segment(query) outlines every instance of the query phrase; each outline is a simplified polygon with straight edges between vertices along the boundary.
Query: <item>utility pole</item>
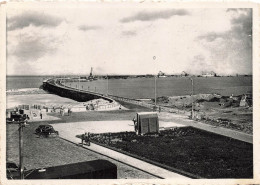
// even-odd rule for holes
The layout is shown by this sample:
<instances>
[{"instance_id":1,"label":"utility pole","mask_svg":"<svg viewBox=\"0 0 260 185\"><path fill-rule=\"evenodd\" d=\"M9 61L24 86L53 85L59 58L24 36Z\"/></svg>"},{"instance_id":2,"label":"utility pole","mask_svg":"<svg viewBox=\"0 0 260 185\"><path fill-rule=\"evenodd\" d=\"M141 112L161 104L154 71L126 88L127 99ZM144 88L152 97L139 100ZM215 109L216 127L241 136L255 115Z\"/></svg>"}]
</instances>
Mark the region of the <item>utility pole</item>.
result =
<instances>
[{"instance_id":1,"label":"utility pole","mask_svg":"<svg viewBox=\"0 0 260 185\"><path fill-rule=\"evenodd\" d=\"M19 160L20 166L19 164L20 168L20 178L23 179L24 179L24 174L23 159L23 127L25 126L23 122L20 122L19 125Z\"/></svg>"},{"instance_id":2,"label":"utility pole","mask_svg":"<svg viewBox=\"0 0 260 185\"><path fill-rule=\"evenodd\" d=\"M80 77L79 75L78 82L78 90L80 90Z\"/></svg>"},{"instance_id":3,"label":"utility pole","mask_svg":"<svg viewBox=\"0 0 260 185\"><path fill-rule=\"evenodd\" d=\"M156 76L156 70L155 72L155 91L154 89L155 95L155 109L157 105L157 89L156 85L157 87ZM156 56L153 56L153 60L157 59L156 58Z\"/></svg>"},{"instance_id":4,"label":"utility pole","mask_svg":"<svg viewBox=\"0 0 260 185\"><path fill-rule=\"evenodd\" d=\"M157 87L156 74L155 77L155 107L157 104Z\"/></svg>"},{"instance_id":5,"label":"utility pole","mask_svg":"<svg viewBox=\"0 0 260 185\"><path fill-rule=\"evenodd\" d=\"M190 78L192 87L192 106L191 115L191 119L195 118L194 117L194 102L193 104L194 100L194 96L193 98L194 92L194 82L192 78Z\"/></svg>"},{"instance_id":6,"label":"utility pole","mask_svg":"<svg viewBox=\"0 0 260 185\"><path fill-rule=\"evenodd\" d=\"M108 74L107 77L107 97L108 95L108 86L109 88L108 83Z\"/></svg>"}]
</instances>

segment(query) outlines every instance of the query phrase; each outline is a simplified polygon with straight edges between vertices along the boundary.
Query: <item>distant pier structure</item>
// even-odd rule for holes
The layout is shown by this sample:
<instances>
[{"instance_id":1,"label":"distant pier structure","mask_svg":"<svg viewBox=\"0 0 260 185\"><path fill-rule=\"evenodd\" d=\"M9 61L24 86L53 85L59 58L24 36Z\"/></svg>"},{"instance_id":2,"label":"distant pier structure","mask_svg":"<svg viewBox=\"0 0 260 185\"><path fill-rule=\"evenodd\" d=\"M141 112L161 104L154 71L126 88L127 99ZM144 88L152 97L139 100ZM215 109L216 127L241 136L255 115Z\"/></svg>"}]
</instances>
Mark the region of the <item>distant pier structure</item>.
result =
<instances>
[{"instance_id":1,"label":"distant pier structure","mask_svg":"<svg viewBox=\"0 0 260 185\"><path fill-rule=\"evenodd\" d=\"M85 102L87 101L101 98L109 101L110 103L114 101L114 100L102 94L94 92L88 91L66 86L61 83L63 79L59 78L53 78L51 79L50 79L43 81L43 89L52 93L56 94L60 96L65 97L81 102Z\"/></svg>"},{"instance_id":2,"label":"distant pier structure","mask_svg":"<svg viewBox=\"0 0 260 185\"><path fill-rule=\"evenodd\" d=\"M202 75L200 76L205 77L214 77L218 75L213 71L210 72L202 72Z\"/></svg>"},{"instance_id":3,"label":"distant pier structure","mask_svg":"<svg viewBox=\"0 0 260 185\"><path fill-rule=\"evenodd\" d=\"M189 74L187 72L183 71L182 70L181 76L189 76Z\"/></svg>"},{"instance_id":4,"label":"distant pier structure","mask_svg":"<svg viewBox=\"0 0 260 185\"><path fill-rule=\"evenodd\" d=\"M90 81L97 80L97 79L93 74L93 67L91 67L90 73L88 77L86 79Z\"/></svg>"}]
</instances>

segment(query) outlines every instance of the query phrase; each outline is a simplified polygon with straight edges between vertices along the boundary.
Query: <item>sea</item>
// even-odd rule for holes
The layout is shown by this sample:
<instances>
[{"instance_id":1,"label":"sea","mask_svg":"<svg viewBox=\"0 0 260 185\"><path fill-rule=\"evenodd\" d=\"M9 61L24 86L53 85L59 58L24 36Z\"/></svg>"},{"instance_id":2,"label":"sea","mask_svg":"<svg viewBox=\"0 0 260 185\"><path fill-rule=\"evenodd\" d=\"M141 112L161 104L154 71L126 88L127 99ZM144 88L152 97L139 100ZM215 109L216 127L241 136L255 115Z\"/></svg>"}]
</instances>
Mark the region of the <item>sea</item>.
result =
<instances>
[{"instance_id":1,"label":"sea","mask_svg":"<svg viewBox=\"0 0 260 185\"><path fill-rule=\"evenodd\" d=\"M157 97L166 96L175 96L190 95L192 92L192 82L190 77L165 77L163 78L157 78L155 82L155 78L139 78L117 79L101 79L89 82L67 82L66 85L71 87L78 88L95 92L130 98L141 99L149 99L155 97L155 88ZM196 94L216 93L225 96L235 95L239 95L247 93L252 93L252 76L232 76L230 77L193 77L193 93ZM6 89L9 90L14 89L35 88L39 88L42 84L43 80L53 77L54 76L7 76L6 83Z\"/></svg>"}]
</instances>

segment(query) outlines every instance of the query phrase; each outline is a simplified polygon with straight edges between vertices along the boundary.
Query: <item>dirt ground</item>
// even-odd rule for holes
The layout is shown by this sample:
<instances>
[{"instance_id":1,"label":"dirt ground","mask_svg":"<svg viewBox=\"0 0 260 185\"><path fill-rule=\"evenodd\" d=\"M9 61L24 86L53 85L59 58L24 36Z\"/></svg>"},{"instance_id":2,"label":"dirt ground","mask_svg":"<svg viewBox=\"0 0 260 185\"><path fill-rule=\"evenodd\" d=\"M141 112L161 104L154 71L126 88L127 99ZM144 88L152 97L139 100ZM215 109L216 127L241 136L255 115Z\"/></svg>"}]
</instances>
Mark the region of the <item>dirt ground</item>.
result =
<instances>
[{"instance_id":1,"label":"dirt ground","mask_svg":"<svg viewBox=\"0 0 260 185\"><path fill-rule=\"evenodd\" d=\"M158 105L163 106L175 108L189 112L191 112L192 106L193 101L195 120L201 121L212 125L225 127L236 130L251 134L253 133L253 109L252 105L248 106L240 106L240 102L242 95L240 96L228 97L215 94L200 94L192 96L184 96L164 97L160 97L157 99Z\"/></svg>"}]
</instances>

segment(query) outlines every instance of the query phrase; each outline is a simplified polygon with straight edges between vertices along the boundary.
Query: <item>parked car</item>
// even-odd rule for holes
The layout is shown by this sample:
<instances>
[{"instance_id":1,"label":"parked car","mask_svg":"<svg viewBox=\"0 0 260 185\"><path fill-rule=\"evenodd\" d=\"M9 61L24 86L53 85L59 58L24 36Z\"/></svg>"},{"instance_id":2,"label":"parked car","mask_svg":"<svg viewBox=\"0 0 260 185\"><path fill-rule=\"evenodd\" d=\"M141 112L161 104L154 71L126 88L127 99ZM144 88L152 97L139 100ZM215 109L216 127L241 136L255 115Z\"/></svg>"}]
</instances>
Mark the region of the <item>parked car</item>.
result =
<instances>
[{"instance_id":1,"label":"parked car","mask_svg":"<svg viewBox=\"0 0 260 185\"><path fill-rule=\"evenodd\" d=\"M37 134L41 136L45 136L47 137L49 135L54 135L58 136L59 135L58 131L55 131L54 128L50 125L41 125L35 130L36 134Z\"/></svg>"},{"instance_id":2,"label":"parked car","mask_svg":"<svg viewBox=\"0 0 260 185\"><path fill-rule=\"evenodd\" d=\"M29 117L27 116L29 115L23 114L11 114L10 118L6 118L7 123L18 123L16 122L20 123L18 122L24 122L27 118L27 121Z\"/></svg>"}]
</instances>

